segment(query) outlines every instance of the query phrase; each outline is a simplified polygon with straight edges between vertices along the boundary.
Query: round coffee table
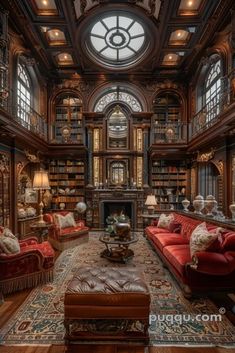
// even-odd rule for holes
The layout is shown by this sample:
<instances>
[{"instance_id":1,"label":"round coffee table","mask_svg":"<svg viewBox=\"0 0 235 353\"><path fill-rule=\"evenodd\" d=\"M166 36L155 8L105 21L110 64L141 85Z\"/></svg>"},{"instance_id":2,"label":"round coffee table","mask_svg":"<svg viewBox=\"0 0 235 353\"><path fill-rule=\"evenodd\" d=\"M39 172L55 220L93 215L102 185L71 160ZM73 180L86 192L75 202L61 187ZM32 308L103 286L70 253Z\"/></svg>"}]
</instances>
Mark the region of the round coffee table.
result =
<instances>
[{"instance_id":1,"label":"round coffee table","mask_svg":"<svg viewBox=\"0 0 235 353\"><path fill-rule=\"evenodd\" d=\"M101 252L100 256L106 258L111 261L125 263L129 260L134 256L134 251L130 249L129 248L130 245L137 242L138 241L138 237L135 233L131 233L131 235L130 239L126 240L120 239L119 237L111 236L108 233L104 233L100 236L99 240L103 243L105 244L106 248Z\"/></svg>"}]
</instances>

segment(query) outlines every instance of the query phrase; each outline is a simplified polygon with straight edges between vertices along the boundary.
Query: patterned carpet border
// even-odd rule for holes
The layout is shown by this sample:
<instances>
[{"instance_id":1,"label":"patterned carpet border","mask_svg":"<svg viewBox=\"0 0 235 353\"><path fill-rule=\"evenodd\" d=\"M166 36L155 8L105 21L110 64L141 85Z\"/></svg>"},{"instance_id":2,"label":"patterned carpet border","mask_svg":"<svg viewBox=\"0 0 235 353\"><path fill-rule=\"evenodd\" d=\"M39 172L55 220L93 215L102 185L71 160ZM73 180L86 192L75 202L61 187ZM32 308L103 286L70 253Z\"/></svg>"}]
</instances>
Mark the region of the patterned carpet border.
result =
<instances>
[{"instance_id":1,"label":"patterned carpet border","mask_svg":"<svg viewBox=\"0 0 235 353\"><path fill-rule=\"evenodd\" d=\"M149 330L151 346L197 346L208 347L212 346L235 347L235 328L224 314L221 321L199 321L195 320L196 315L201 314L210 315L219 314L217 307L208 299L196 299L189 301L184 298L181 291L169 272L163 267L160 259L145 238L140 234L138 242L131 247L135 254L134 258L127 264L110 263L107 259L102 258L98 255L104 249L104 245L98 241L99 233L91 233L89 242L67 250L60 254L56 262L54 280L50 283L33 289L22 305L1 330L0 339L1 344L12 345L19 345L23 342L28 345L64 344L63 305L64 295L67 285L80 265L114 267L127 266L139 268L144 274L150 289L151 297L151 314L160 315L161 321L153 322ZM183 315L191 315L190 321L185 322L162 320L167 314L169 319L175 315L179 318Z\"/></svg>"}]
</instances>

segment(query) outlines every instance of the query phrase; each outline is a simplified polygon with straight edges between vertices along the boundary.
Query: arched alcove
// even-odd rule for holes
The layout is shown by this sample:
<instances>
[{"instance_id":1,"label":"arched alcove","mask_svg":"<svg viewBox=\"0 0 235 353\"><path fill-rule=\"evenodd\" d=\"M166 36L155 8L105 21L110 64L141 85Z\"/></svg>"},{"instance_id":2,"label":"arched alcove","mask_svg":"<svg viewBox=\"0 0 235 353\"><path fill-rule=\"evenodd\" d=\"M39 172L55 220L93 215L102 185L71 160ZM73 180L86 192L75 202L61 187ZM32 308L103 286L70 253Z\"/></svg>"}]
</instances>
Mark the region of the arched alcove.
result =
<instances>
[{"instance_id":1,"label":"arched alcove","mask_svg":"<svg viewBox=\"0 0 235 353\"><path fill-rule=\"evenodd\" d=\"M51 136L52 134L52 141L56 143L72 143L83 144L84 133L83 132L83 122L82 105L82 101L79 96L72 92L68 91L64 91L57 95L55 98L53 106L53 120L51 125L52 129Z\"/></svg>"}]
</instances>

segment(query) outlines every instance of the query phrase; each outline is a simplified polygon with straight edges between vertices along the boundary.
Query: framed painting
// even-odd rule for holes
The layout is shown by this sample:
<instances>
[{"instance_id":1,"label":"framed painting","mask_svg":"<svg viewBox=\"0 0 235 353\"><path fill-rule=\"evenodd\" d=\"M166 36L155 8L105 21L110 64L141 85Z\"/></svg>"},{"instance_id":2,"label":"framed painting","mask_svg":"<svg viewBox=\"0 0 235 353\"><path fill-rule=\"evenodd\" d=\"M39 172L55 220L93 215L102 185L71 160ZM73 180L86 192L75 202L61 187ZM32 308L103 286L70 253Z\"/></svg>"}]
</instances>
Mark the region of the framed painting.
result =
<instances>
[{"instance_id":1,"label":"framed painting","mask_svg":"<svg viewBox=\"0 0 235 353\"><path fill-rule=\"evenodd\" d=\"M38 201L38 194L37 190L35 190L32 188L26 188L25 191L25 203L37 203Z\"/></svg>"}]
</instances>

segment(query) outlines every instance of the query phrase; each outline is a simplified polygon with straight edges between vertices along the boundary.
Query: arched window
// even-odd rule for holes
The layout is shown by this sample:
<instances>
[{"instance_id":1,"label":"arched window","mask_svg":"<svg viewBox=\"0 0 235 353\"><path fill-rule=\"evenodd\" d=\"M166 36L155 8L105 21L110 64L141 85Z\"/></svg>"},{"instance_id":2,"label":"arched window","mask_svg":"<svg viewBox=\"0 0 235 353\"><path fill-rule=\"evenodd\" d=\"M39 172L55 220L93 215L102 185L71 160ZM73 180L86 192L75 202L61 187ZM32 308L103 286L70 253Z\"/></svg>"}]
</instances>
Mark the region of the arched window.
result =
<instances>
[{"instance_id":1,"label":"arched window","mask_svg":"<svg viewBox=\"0 0 235 353\"><path fill-rule=\"evenodd\" d=\"M115 107L108 118L107 122L107 126L108 148L116 148L120 149L127 148L128 146L128 121L127 117L124 112L119 105L116 105Z\"/></svg>"},{"instance_id":2,"label":"arched window","mask_svg":"<svg viewBox=\"0 0 235 353\"><path fill-rule=\"evenodd\" d=\"M111 180L112 184L118 184L120 185L124 183L125 182L126 168L125 163L121 162L115 162L111 164Z\"/></svg>"},{"instance_id":3,"label":"arched window","mask_svg":"<svg viewBox=\"0 0 235 353\"><path fill-rule=\"evenodd\" d=\"M133 112L139 112L143 111L142 106L139 100L132 94L128 92L123 88L118 86L115 86L111 88L110 87L109 91L99 98L95 105L94 110L96 112L102 112L109 104L117 102L115 103L119 104L121 102L122 102L128 105Z\"/></svg>"},{"instance_id":4,"label":"arched window","mask_svg":"<svg viewBox=\"0 0 235 353\"><path fill-rule=\"evenodd\" d=\"M207 78L205 84L205 99L207 111L207 121L210 121L220 113L220 107L219 102L220 104L221 83L221 62L222 61L218 60L216 62L212 64L208 72Z\"/></svg>"},{"instance_id":5,"label":"arched window","mask_svg":"<svg viewBox=\"0 0 235 353\"><path fill-rule=\"evenodd\" d=\"M25 127L29 127L30 123L30 115L32 99L32 88L30 82L30 78L28 73L24 65L20 63L18 63L17 72L18 79L17 80L17 115L20 120L20 121Z\"/></svg>"},{"instance_id":6,"label":"arched window","mask_svg":"<svg viewBox=\"0 0 235 353\"><path fill-rule=\"evenodd\" d=\"M203 122L204 124L209 122L217 116L220 112L221 88L221 81L222 73L221 60L218 55L213 55L208 59L206 64L202 67L200 78L200 83L198 87L197 102L197 113L202 112L203 114L201 118L199 123Z\"/></svg>"}]
</instances>

